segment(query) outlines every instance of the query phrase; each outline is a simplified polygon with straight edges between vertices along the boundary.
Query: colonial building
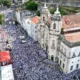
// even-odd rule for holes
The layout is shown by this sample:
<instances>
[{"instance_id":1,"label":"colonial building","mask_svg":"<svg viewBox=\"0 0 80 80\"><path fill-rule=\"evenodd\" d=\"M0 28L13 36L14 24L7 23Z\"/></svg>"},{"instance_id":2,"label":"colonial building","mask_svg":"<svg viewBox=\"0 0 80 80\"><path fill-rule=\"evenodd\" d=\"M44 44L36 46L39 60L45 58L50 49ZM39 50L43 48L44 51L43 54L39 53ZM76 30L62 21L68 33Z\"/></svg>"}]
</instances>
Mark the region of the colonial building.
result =
<instances>
[{"instance_id":1,"label":"colonial building","mask_svg":"<svg viewBox=\"0 0 80 80\"><path fill-rule=\"evenodd\" d=\"M79 33L80 27L80 15L78 14L63 16L62 17L59 11L59 10L58 6L57 8L53 15L51 15L46 5L47 4L45 4L41 11L41 14L40 19L38 23L37 32L37 39L43 49L47 51L48 55L48 58L52 60L57 62L60 66L65 74L66 73L72 72L72 71L77 69L80 68L80 31Z\"/></svg>"},{"instance_id":2,"label":"colonial building","mask_svg":"<svg viewBox=\"0 0 80 80\"><path fill-rule=\"evenodd\" d=\"M29 18L25 18L22 20L22 24L21 24L23 28L23 29L27 31L28 35L34 39L34 41L37 41L37 24L39 20L39 16L34 16L36 17L29 17L31 18L27 17Z\"/></svg>"}]
</instances>

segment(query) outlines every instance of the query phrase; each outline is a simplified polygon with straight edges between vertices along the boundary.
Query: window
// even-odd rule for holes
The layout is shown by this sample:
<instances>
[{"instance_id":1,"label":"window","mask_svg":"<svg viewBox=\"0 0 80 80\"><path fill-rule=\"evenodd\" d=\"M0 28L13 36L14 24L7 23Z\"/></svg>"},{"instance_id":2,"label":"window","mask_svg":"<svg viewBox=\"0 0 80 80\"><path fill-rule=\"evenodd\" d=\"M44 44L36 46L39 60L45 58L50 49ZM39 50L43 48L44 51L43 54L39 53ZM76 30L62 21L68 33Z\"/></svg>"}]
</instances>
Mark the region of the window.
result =
<instances>
[{"instance_id":1,"label":"window","mask_svg":"<svg viewBox=\"0 0 80 80\"><path fill-rule=\"evenodd\" d=\"M60 66L62 62L60 59Z\"/></svg>"},{"instance_id":2,"label":"window","mask_svg":"<svg viewBox=\"0 0 80 80\"><path fill-rule=\"evenodd\" d=\"M54 56L51 56L51 60L53 61L54 60Z\"/></svg>"},{"instance_id":3,"label":"window","mask_svg":"<svg viewBox=\"0 0 80 80\"><path fill-rule=\"evenodd\" d=\"M79 57L80 55L80 51L78 55Z\"/></svg>"},{"instance_id":4,"label":"window","mask_svg":"<svg viewBox=\"0 0 80 80\"><path fill-rule=\"evenodd\" d=\"M56 29L56 23L53 24L53 29Z\"/></svg>"},{"instance_id":5,"label":"window","mask_svg":"<svg viewBox=\"0 0 80 80\"><path fill-rule=\"evenodd\" d=\"M65 65L64 64L63 62L63 69Z\"/></svg>"},{"instance_id":6,"label":"window","mask_svg":"<svg viewBox=\"0 0 80 80\"><path fill-rule=\"evenodd\" d=\"M77 69L79 66L79 64L77 64L76 67Z\"/></svg>"},{"instance_id":7,"label":"window","mask_svg":"<svg viewBox=\"0 0 80 80\"><path fill-rule=\"evenodd\" d=\"M72 56L72 58L75 58L76 57L75 52L74 52Z\"/></svg>"},{"instance_id":8,"label":"window","mask_svg":"<svg viewBox=\"0 0 80 80\"><path fill-rule=\"evenodd\" d=\"M45 17L43 17L43 21L45 21Z\"/></svg>"},{"instance_id":9,"label":"window","mask_svg":"<svg viewBox=\"0 0 80 80\"><path fill-rule=\"evenodd\" d=\"M51 48L54 49L55 49L55 39L54 41L53 39Z\"/></svg>"},{"instance_id":10,"label":"window","mask_svg":"<svg viewBox=\"0 0 80 80\"><path fill-rule=\"evenodd\" d=\"M71 66L70 69L71 71L73 68L73 66Z\"/></svg>"}]
</instances>

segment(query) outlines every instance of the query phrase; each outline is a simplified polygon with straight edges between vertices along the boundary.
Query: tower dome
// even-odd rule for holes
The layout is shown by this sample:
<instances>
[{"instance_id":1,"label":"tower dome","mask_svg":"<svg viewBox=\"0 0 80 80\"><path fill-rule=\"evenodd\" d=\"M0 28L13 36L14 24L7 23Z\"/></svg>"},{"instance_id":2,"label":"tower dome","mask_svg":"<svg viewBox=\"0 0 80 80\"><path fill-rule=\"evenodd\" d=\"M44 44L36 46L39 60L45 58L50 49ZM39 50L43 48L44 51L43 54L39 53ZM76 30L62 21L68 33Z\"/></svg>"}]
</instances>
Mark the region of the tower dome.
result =
<instances>
[{"instance_id":1,"label":"tower dome","mask_svg":"<svg viewBox=\"0 0 80 80\"><path fill-rule=\"evenodd\" d=\"M44 5L44 6L41 11L41 14L45 14L50 15L50 11L49 11L47 6L46 5L46 1Z\"/></svg>"},{"instance_id":2,"label":"tower dome","mask_svg":"<svg viewBox=\"0 0 80 80\"><path fill-rule=\"evenodd\" d=\"M61 16L58 6L57 7L57 8L53 15L53 20L56 21L60 21L61 20Z\"/></svg>"}]
</instances>

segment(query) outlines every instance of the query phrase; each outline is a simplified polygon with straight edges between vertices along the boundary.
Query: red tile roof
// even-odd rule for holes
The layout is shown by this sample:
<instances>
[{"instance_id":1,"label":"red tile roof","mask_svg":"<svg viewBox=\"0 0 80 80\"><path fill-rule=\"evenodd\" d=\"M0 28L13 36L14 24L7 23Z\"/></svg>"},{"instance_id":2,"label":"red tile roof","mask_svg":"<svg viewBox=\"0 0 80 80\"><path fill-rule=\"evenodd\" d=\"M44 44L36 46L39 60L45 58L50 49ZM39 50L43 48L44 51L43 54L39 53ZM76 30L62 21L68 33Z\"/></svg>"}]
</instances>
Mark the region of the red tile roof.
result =
<instances>
[{"instance_id":1,"label":"red tile roof","mask_svg":"<svg viewBox=\"0 0 80 80\"><path fill-rule=\"evenodd\" d=\"M64 29L75 28L80 27L80 15L79 14L75 14L73 15L67 15L62 17L62 26Z\"/></svg>"},{"instance_id":2,"label":"red tile roof","mask_svg":"<svg viewBox=\"0 0 80 80\"><path fill-rule=\"evenodd\" d=\"M39 22L39 18L41 17L38 16L36 16L32 18L31 21L36 24Z\"/></svg>"},{"instance_id":3,"label":"red tile roof","mask_svg":"<svg viewBox=\"0 0 80 80\"><path fill-rule=\"evenodd\" d=\"M72 33L64 35L67 41L72 42L74 42L72 43L80 41L80 32L75 32L77 33Z\"/></svg>"},{"instance_id":4,"label":"red tile roof","mask_svg":"<svg viewBox=\"0 0 80 80\"><path fill-rule=\"evenodd\" d=\"M10 60L10 58L11 60L10 53L9 51L2 51L4 52L0 52L0 62L4 62Z\"/></svg>"}]
</instances>

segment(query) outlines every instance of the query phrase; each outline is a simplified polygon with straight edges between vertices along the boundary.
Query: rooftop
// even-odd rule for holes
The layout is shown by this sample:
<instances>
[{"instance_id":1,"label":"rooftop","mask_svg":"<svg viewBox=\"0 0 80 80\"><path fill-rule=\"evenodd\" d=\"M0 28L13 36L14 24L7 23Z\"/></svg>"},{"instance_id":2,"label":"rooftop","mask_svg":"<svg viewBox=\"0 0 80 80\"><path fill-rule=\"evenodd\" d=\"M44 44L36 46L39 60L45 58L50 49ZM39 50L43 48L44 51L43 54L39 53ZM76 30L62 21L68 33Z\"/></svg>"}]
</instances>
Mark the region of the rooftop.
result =
<instances>
[{"instance_id":1,"label":"rooftop","mask_svg":"<svg viewBox=\"0 0 80 80\"><path fill-rule=\"evenodd\" d=\"M36 16L32 18L31 21L36 24L39 22L39 18L41 17L38 16Z\"/></svg>"},{"instance_id":2,"label":"rooftop","mask_svg":"<svg viewBox=\"0 0 80 80\"><path fill-rule=\"evenodd\" d=\"M75 32L77 33L72 33L64 35L66 39L67 40L72 43L77 42L79 42L80 40L80 32Z\"/></svg>"},{"instance_id":3,"label":"rooftop","mask_svg":"<svg viewBox=\"0 0 80 80\"><path fill-rule=\"evenodd\" d=\"M63 22L62 26L63 25L62 27L65 29L75 28L80 27L80 15L79 14L75 14L73 15L67 15L62 17L62 22L63 20L62 24Z\"/></svg>"},{"instance_id":4,"label":"rooftop","mask_svg":"<svg viewBox=\"0 0 80 80\"><path fill-rule=\"evenodd\" d=\"M11 52L7 51L2 51L4 52L0 52L0 62L4 62L10 60L11 58L9 53Z\"/></svg>"}]
</instances>

